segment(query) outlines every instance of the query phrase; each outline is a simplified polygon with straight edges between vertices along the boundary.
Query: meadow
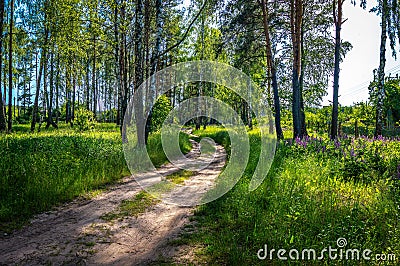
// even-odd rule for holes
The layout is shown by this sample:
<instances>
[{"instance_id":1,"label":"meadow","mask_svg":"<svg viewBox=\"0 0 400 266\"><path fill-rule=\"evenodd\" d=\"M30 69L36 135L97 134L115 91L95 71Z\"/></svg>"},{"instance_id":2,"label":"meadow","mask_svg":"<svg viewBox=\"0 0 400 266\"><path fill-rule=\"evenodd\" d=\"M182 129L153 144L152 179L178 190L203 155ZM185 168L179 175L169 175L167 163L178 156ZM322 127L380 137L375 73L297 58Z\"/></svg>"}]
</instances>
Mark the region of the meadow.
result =
<instances>
[{"instance_id":1,"label":"meadow","mask_svg":"<svg viewBox=\"0 0 400 266\"><path fill-rule=\"evenodd\" d=\"M347 248L372 250L372 258L376 254L400 254L400 143L398 139L371 139L365 138L355 139L347 137L341 140L331 141L320 138L309 138L283 141L279 144L273 165L264 182L255 192L249 192L248 187L258 159L260 137L258 131L250 131L251 157L244 175L234 188L220 199L202 206L196 211L194 219L197 223L198 232L184 236L181 241L187 244L201 247L197 255L199 260L211 264L242 265L255 265L261 262L256 253L266 245L270 249L313 249L319 251L328 246L336 247L338 238L345 238L348 244ZM228 136L224 128L210 128L205 131L194 132L201 136L208 136L225 146L229 144ZM344 260L328 261L326 255L324 261L291 261L295 264L313 263L326 265L343 264ZM262 263L273 265L280 264L285 265L289 262L277 260L275 252L274 260L265 259ZM360 261L346 261L357 265Z\"/></svg>"}]
</instances>

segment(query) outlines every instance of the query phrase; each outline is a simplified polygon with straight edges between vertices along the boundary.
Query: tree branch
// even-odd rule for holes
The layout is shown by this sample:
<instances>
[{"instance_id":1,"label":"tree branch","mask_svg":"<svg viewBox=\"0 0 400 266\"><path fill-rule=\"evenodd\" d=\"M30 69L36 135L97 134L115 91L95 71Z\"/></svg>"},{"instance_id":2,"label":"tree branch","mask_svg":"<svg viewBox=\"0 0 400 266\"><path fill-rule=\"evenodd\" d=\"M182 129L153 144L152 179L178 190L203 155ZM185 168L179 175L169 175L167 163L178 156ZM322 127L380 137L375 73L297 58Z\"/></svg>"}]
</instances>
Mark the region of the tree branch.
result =
<instances>
[{"instance_id":1,"label":"tree branch","mask_svg":"<svg viewBox=\"0 0 400 266\"><path fill-rule=\"evenodd\" d=\"M205 8L207 1L208 0L204 0L204 2L201 8L195 17L189 25L185 32L183 36L177 43L170 47L166 50L157 56L160 57L161 57L179 46L181 44L182 44L187 37L192 27L201 14Z\"/></svg>"}]
</instances>

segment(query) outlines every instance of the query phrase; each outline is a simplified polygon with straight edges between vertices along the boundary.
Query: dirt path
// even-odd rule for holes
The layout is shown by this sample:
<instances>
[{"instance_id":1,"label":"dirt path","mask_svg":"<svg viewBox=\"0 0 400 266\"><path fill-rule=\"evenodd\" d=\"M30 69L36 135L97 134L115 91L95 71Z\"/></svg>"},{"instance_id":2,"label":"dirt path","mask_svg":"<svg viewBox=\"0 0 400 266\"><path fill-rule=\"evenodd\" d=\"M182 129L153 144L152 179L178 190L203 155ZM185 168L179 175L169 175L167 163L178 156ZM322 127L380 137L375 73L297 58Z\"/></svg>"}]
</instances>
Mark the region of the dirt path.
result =
<instances>
[{"instance_id":1,"label":"dirt path","mask_svg":"<svg viewBox=\"0 0 400 266\"><path fill-rule=\"evenodd\" d=\"M176 257L179 251L176 247L169 244L171 240L176 239L182 231L185 225L189 223L189 218L193 213L193 207L180 207L162 202L155 205L137 217L128 217L114 221L105 221L99 217L117 209L122 201L130 199L142 189L132 177L127 177L115 186L98 196L90 200L79 199L60 207L53 211L38 215L31 221L29 225L9 236L0 238L0 265L41 265L45 264L66 265L147 265L166 258ZM212 182L219 174L226 161L226 154L222 146L217 146L216 158L210 166L194 175L184 183L191 189L173 190L162 196L167 199L179 192L182 198L190 198L197 185L199 189L198 194L205 193L204 187L211 188ZM165 176L180 170L168 163L157 171ZM199 155L199 144L193 141L194 148L186 157L195 158Z\"/></svg>"}]
</instances>

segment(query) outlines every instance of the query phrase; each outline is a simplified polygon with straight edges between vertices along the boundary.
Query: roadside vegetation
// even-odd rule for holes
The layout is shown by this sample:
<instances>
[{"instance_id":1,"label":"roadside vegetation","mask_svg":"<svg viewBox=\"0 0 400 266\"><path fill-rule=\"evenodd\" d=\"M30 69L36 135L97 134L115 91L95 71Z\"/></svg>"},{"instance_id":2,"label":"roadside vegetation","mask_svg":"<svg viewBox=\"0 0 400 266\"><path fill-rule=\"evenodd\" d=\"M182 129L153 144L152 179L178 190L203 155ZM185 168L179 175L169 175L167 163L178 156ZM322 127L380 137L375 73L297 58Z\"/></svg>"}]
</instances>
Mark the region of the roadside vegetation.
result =
<instances>
[{"instance_id":1,"label":"roadside vegetation","mask_svg":"<svg viewBox=\"0 0 400 266\"><path fill-rule=\"evenodd\" d=\"M344 238L349 242L347 248L370 249L375 254L400 254L400 164L400 143L398 139L345 138L337 141L332 141L321 138L315 138L280 141L273 165L264 182L255 192L249 192L248 187L258 159L260 137L258 131L250 131L251 157L244 175L235 187L220 199L202 206L196 211L194 219L197 223L198 232L183 237L182 242L201 247L197 253L199 260L212 264L245 265L254 265L260 263L256 253L267 244L269 250L282 248L288 250L295 248L299 250L307 248L319 251L328 246L335 248L337 239ZM228 148L229 138L224 128L210 127L205 131L196 131L197 135L210 137ZM275 253L274 261L267 260L263 263L274 265L279 263ZM325 261L326 265L343 261ZM282 266L288 262L281 261Z\"/></svg>"}]
</instances>

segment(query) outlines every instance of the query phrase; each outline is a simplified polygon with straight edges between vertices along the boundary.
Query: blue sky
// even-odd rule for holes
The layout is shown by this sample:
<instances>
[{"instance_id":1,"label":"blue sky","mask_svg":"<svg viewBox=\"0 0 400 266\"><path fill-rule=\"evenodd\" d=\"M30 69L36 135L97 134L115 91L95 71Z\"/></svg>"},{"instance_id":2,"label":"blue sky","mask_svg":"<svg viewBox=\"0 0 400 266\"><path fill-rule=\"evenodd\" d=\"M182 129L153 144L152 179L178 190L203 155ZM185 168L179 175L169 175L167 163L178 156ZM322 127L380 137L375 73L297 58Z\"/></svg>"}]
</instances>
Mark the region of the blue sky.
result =
<instances>
[{"instance_id":1,"label":"blue sky","mask_svg":"<svg viewBox=\"0 0 400 266\"><path fill-rule=\"evenodd\" d=\"M353 49L347 54L341 66L339 95L341 95L339 102L343 105L350 105L354 102L364 101L368 99L368 88L369 83L373 78L373 70L379 67L379 59L380 37L381 33L380 28L380 18L374 13L369 13L369 9L374 5L369 4L366 10L359 7L359 5L354 6L350 4L350 0L347 0L344 5L344 16L349 20L342 26L342 39L349 42L353 45ZM386 71L390 70L400 65L400 61L392 58L392 53L388 44L387 53ZM324 105L329 105L328 100L332 101L332 88L328 88L329 95L324 98ZM400 72L400 67L399 69L394 72ZM400 52L398 56L400 57Z\"/></svg>"}]
</instances>

